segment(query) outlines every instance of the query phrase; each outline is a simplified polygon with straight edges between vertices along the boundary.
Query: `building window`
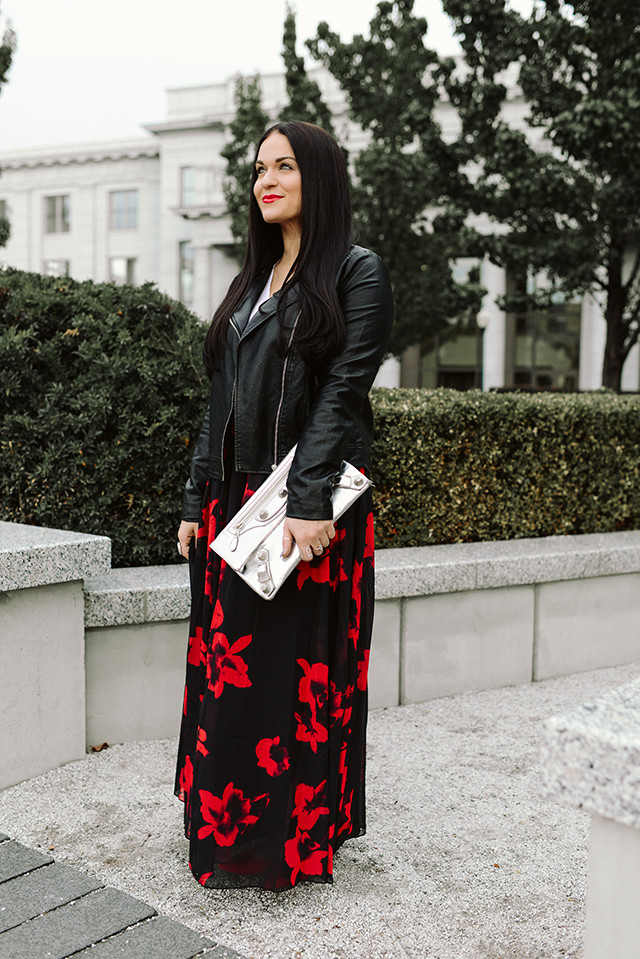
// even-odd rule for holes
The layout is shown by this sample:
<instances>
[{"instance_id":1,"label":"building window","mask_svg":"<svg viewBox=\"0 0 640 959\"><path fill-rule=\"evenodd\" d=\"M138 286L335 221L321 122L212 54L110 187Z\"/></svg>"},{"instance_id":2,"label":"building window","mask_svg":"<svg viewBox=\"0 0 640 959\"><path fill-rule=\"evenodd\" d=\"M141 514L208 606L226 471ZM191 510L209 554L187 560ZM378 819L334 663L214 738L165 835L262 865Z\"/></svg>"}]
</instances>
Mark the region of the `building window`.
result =
<instances>
[{"instance_id":1,"label":"building window","mask_svg":"<svg viewBox=\"0 0 640 959\"><path fill-rule=\"evenodd\" d=\"M126 191L114 191L110 193L110 228L116 230L137 229L138 223L138 190L128 190Z\"/></svg>"},{"instance_id":2,"label":"building window","mask_svg":"<svg viewBox=\"0 0 640 959\"><path fill-rule=\"evenodd\" d=\"M136 258L114 257L109 260L109 276L111 281L119 285L128 284L132 285L135 284L135 270Z\"/></svg>"},{"instance_id":3,"label":"building window","mask_svg":"<svg viewBox=\"0 0 640 959\"><path fill-rule=\"evenodd\" d=\"M183 167L180 171L180 205L183 207L189 207L195 205L196 171L194 167Z\"/></svg>"},{"instance_id":4,"label":"building window","mask_svg":"<svg viewBox=\"0 0 640 959\"><path fill-rule=\"evenodd\" d=\"M58 276L69 276L69 260L57 259L46 259L43 264L43 273L47 276L57 277Z\"/></svg>"},{"instance_id":5,"label":"building window","mask_svg":"<svg viewBox=\"0 0 640 959\"><path fill-rule=\"evenodd\" d=\"M475 316L469 313L463 315L451 317L446 327L422 344L417 357L407 357L418 361L418 369L414 371L415 385L427 388L443 387L460 390L466 390L482 387L482 339ZM463 284L473 280L479 271L478 261L472 258L460 258L454 263L452 273L456 282Z\"/></svg>"},{"instance_id":6,"label":"building window","mask_svg":"<svg viewBox=\"0 0 640 959\"><path fill-rule=\"evenodd\" d=\"M555 389L574 390L578 388L579 376L581 302L568 302L560 295L556 295L547 309L525 309L509 316L510 338L511 343L508 352L508 368L507 385L532 389ZM509 277L510 290L516 293L530 294L536 291L536 282L531 279Z\"/></svg>"},{"instance_id":7,"label":"building window","mask_svg":"<svg viewBox=\"0 0 640 959\"><path fill-rule=\"evenodd\" d=\"M70 197L66 195L50 196L45 198L46 222L46 233L61 233L70 231Z\"/></svg>"},{"instance_id":8,"label":"building window","mask_svg":"<svg viewBox=\"0 0 640 959\"><path fill-rule=\"evenodd\" d=\"M187 306L191 306L193 302L194 268L194 249L187 240L179 243L179 299Z\"/></svg>"}]
</instances>

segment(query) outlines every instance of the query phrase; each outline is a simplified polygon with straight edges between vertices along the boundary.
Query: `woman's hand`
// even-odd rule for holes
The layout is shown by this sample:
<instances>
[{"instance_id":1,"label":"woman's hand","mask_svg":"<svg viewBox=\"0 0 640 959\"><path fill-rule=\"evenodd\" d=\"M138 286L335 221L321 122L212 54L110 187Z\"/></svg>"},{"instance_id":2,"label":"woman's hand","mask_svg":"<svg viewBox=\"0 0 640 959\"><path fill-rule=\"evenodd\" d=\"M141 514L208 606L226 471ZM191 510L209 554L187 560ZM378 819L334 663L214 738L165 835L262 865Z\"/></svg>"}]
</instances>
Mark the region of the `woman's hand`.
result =
<instances>
[{"instance_id":1,"label":"woman's hand","mask_svg":"<svg viewBox=\"0 0 640 959\"><path fill-rule=\"evenodd\" d=\"M300 553L301 559L308 562L315 556L320 556L329 545L335 534L335 528L332 520L306 520L287 518L284 523L283 544L282 556L286 558L290 553L295 543Z\"/></svg>"},{"instance_id":2,"label":"woman's hand","mask_svg":"<svg viewBox=\"0 0 640 959\"><path fill-rule=\"evenodd\" d=\"M189 553L189 548L192 539L196 536L198 528L198 523L192 522L188 522L183 520L180 525L178 532L178 540L180 545L181 555L188 559Z\"/></svg>"}]
</instances>

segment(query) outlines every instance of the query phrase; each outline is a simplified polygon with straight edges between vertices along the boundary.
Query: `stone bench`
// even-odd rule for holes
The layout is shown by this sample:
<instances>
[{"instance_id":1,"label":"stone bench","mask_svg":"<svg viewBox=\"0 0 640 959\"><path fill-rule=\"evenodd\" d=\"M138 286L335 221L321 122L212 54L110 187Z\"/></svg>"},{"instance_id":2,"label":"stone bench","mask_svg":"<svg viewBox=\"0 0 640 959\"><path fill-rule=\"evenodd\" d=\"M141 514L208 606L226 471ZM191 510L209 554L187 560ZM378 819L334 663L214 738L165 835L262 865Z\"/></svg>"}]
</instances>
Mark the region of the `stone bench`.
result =
<instances>
[{"instance_id":1,"label":"stone bench","mask_svg":"<svg viewBox=\"0 0 640 959\"><path fill-rule=\"evenodd\" d=\"M583 809L591 815L591 825L586 927L583 959L637 959L640 949L640 912L637 907L640 884L640 680L605 694L592 703L583 705L547 722L541 766L543 794L548 798Z\"/></svg>"}]
</instances>

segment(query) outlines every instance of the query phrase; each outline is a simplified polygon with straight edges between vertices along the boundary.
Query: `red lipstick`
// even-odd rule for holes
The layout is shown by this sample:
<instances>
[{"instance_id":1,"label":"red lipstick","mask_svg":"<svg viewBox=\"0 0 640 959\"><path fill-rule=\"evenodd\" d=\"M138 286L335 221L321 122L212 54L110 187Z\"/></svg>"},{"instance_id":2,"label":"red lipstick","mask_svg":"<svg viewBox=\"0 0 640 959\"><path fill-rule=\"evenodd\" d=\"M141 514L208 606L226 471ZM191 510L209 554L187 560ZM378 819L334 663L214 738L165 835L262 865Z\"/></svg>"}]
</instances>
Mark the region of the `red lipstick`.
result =
<instances>
[{"instance_id":1,"label":"red lipstick","mask_svg":"<svg viewBox=\"0 0 640 959\"><path fill-rule=\"evenodd\" d=\"M280 199L283 197L280 195L272 194L268 194L263 197L263 203L271 203L278 199Z\"/></svg>"}]
</instances>

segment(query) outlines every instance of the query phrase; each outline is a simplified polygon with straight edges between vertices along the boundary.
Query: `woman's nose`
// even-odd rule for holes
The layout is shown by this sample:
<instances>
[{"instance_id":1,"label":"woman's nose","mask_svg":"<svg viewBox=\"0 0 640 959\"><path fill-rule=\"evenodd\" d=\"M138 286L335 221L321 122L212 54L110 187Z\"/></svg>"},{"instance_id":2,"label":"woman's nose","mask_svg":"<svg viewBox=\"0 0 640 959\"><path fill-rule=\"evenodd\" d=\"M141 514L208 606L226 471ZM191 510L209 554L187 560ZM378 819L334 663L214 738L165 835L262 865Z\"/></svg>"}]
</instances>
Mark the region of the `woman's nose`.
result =
<instances>
[{"instance_id":1,"label":"woman's nose","mask_svg":"<svg viewBox=\"0 0 640 959\"><path fill-rule=\"evenodd\" d=\"M274 170L267 168L264 173L261 180L263 188L266 184L271 186L276 182L277 178Z\"/></svg>"}]
</instances>

